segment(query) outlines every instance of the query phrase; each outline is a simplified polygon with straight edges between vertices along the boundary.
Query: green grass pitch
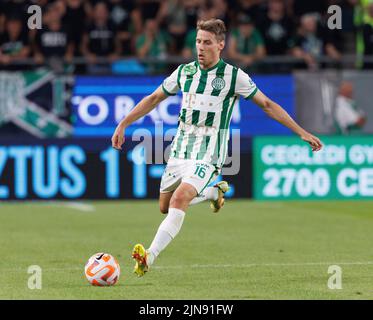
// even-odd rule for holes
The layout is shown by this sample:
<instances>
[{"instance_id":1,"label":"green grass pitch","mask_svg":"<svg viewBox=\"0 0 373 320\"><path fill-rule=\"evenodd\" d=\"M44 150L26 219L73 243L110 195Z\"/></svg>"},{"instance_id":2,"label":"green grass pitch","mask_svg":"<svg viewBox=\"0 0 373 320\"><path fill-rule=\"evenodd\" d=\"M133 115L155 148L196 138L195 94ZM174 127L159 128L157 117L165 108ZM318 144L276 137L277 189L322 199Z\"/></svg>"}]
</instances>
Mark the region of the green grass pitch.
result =
<instances>
[{"instance_id":1,"label":"green grass pitch","mask_svg":"<svg viewBox=\"0 0 373 320\"><path fill-rule=\"evenodd\" d=\"M67 203L0 203L0 245L1 249L0 270L0 299L331 299L373 299L373 201L313 202L260 202L241 200L229 200L219 214L212 214L206 202L190 208L180 234L160 256L153 268L141 279L132 274L133 262L130 256L133 245L139 242L149 245L163 217L158 211L157 201L86 202L86 207ZM116 256L121 266L121 277L114 287L91 287L84 277L84 264L91 255L102 250ZM42 290L30 290L27 285L29 275L26 269L31 265L39 265L42 269ZM342 269L342 289L330 290L327 285L329 265L339 265Z\"/></svg>"}]
</instances>

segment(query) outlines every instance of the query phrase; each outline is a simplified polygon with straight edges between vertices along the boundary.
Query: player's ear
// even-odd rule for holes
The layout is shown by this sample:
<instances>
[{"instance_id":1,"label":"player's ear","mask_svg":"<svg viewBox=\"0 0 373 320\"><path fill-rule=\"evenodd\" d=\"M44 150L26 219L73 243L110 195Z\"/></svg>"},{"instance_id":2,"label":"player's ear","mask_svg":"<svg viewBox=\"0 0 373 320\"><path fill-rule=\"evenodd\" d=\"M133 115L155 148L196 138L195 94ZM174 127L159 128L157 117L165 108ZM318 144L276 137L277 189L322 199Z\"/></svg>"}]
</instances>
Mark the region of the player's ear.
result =
<instances>
[{"instance_id":1,"label":"player's ear","mask_svg":"<svg viewBox=\"0 0 373 320\"><path fill-rule=\"evenodd\" d=\"M221 40L219 43L219 49L222 50L224 49L225 45L225 40Z\"/></svg>"}]
</instances>

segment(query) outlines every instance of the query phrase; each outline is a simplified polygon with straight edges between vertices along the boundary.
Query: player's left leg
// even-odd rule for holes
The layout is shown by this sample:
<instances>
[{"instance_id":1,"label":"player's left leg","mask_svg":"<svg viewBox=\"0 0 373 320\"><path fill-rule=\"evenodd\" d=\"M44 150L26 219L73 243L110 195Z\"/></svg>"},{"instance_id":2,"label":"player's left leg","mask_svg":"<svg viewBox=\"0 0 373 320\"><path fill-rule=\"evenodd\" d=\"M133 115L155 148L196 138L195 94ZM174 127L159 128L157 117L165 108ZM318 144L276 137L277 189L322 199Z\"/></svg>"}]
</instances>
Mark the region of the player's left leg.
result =
<instances>
[{"instance_id":1,"label":"player's left leg","mask_svg":"<svg viewBox=\"0 0 373 320\"><path fill-rule=\"evenodd\" d=\"M194 205L205 201L209 201L211 202L210 206L213 212L218 212L223 205L225 200L224 195L229 189L229 184L225 181L220 181L213 186L205 188L202 193L193 198L189 205ZM166 214L168 213L170 201L173 193L173 191L168 192L160 192L159 201L159 206L161 213Z\"/></svg>"},{"instance_id":2,"label":"player's left leg","mask_svg":"<svg viewBox=\"0 0 373 320\"><path fill-rule=\"evenodd\" d=\"M218 189L214 187L207 187L203 192L195 197L190 203L190 205L194 205L208 200L212 201L217 199L218 197Z\"/></svg>"},{"instance_id":3,"label":"player's left leg","mask_svg":"<svg viewBox=\"0 0 373 320\"><path fill-rule=\"evenodd\" d=\"M229 189L229 184L225 181L221 181L215 184L214 186L208 187L209 183L217 178L220 173L220 170L210 163L203 161L197 160L190 166L183 177L182 181L187 182L194 186L198 193L197 197L196 197L191 201L191 205L199 203L203 201L208 200L211 202L210 206L213 212L218 212L223 206L225 202L224 195Z\"/></svg>"},{"instance_id":4,"label":"player's left leg","mask_svg":"<svg viewBox=\"0 0 373 320\"><path fill-rule=\"evenodd\" d=\"M213 186L205 188L205 189L190 202L190 205L198 204L199 203L208 200L211 202L210 206L214 213L218 212L224 205L225 201L224 195L229 189L230 188L228 182L224 181L220 181Z\"/></svg>"},{"instance_id":5,"label":"player's left leg","mask_svg":"<svg viewBox=\"0 0 373 320\"><path fill-rule=\"evenodd\" d=\"M224 204L224 195L229 189L228 183L224 181L221 181L210 187L206 187L205 182L209 183L210 173L216 171L212 165L203 168L202 172L198 172L197 167L203 166L205 162L200 162L188 160L174 159L171 158L162 176L160 188L159 206L162 213L167 214L168 212L170 200L174 191L180 184L183 176L188 177L187 179L190 179L189 183L193 185L197 190L201 190L197 196L190 202L190 206L205 201L210 201L213 212L218 212ZM220 172L215 172L211 180L215 179ZM202 177L197 175L202 174L206 174Z\"/></svg>"}]
</instances>

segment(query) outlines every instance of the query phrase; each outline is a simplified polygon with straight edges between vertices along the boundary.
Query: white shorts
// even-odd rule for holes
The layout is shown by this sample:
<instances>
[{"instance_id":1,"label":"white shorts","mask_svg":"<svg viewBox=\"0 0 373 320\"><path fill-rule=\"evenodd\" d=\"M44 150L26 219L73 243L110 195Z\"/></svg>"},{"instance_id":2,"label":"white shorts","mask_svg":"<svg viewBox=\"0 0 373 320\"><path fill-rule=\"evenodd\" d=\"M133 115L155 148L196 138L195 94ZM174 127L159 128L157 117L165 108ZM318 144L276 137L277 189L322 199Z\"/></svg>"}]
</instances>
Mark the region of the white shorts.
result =
<instances>
[{"instance_id":1,"label":"white shorts","mask_svg":"<svg viewBox=\"0 0 373 320\"><path fill-rule=\"evenodd\" d=\"M192 185L196 189L198 196L207 187L210 182L217 178L219 174L219 170L213 165L204 161L198 160L170 158L161 179L160 192L165 193L174 191L182 183L180 182L185 182Z\"/></svg>"}]
</instances>

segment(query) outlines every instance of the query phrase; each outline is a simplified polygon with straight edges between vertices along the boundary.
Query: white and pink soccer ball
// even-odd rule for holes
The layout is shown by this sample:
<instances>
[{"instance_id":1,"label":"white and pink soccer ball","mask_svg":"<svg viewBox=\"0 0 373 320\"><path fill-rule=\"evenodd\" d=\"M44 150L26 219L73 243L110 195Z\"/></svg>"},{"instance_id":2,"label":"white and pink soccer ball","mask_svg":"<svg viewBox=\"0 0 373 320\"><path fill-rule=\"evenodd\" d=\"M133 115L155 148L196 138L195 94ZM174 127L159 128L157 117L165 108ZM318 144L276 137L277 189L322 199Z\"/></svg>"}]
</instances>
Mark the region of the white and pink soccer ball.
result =
<instances>
[{"instance_id":1,"label":"white and pink soccer ball","mask_svg":"<svg viewBox=\"0 0 373 320\"><path fill-rule=\"evenodd\" d=\"M107 253L97 253L91 256L85 266L85 275L90 284L94 286L109 286L114 285L118 281L120 274L120 268L119 264L115 258L111 255Z\"/></svg>"}]
</instances>

